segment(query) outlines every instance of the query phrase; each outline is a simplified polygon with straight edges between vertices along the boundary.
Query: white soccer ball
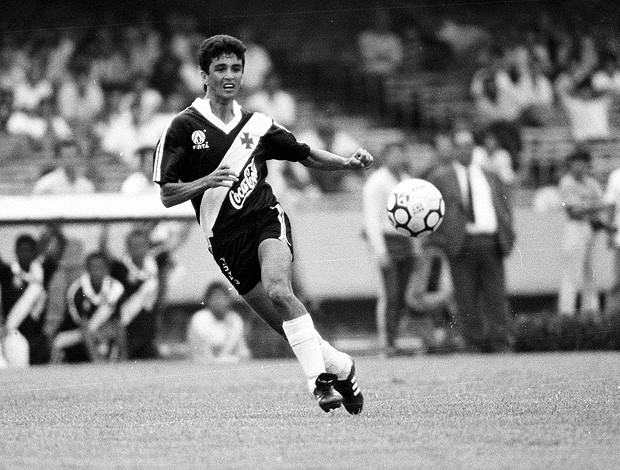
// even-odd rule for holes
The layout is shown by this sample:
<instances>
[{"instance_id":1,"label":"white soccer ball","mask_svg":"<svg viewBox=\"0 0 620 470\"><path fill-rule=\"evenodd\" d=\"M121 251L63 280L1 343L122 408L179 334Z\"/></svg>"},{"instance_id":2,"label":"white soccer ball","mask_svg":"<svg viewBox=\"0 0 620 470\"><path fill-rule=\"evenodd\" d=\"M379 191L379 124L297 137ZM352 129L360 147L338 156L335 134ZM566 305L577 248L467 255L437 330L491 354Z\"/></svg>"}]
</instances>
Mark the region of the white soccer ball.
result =
<instances>
[{"instance_id":1,"label":"white soccer ball","mask_svg":"<svg viewBox=\"0 0 620 470\"><path fill-rule=\"evenodd\" d=\"M430 182L420 179L409 179L398 184L388 198L387 204L388 218L392 224L400 234L412 237L425 237L435 231L440 225L445 215L445 204L441 192Z\"/></svg>"}]
</instances>

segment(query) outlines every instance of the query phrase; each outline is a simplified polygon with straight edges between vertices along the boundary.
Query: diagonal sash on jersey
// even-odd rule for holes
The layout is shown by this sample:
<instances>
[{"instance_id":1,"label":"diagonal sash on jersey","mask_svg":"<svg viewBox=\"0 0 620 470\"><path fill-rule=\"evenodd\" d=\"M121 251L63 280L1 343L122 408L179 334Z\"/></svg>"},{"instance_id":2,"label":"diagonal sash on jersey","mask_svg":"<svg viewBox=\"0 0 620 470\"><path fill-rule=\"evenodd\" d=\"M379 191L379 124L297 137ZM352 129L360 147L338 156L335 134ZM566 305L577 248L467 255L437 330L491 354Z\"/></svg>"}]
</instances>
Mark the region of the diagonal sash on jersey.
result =
<instances>
[{"instance_id":1,"label":"diagonal sash on jersey","mask_svg":"<svg viewBox=\"0 0 620 470\"><path fill-rule=\"evenodd\" d=\"M248 133L256 143L267 132L273 123L271 118L259 113L254 113L248 121L238 133L233 143L224 156L219 166L228 165L233 172L241 179L241 173L247 163L251 158L256 146L249 148L250 146L245 144L239 136ZM213 234L212 229L219 214L221 207L231 188L227 187L217 187L206 190L203 196L200 207L200 225L208 241Z\"/></svg>"}]
</instances>

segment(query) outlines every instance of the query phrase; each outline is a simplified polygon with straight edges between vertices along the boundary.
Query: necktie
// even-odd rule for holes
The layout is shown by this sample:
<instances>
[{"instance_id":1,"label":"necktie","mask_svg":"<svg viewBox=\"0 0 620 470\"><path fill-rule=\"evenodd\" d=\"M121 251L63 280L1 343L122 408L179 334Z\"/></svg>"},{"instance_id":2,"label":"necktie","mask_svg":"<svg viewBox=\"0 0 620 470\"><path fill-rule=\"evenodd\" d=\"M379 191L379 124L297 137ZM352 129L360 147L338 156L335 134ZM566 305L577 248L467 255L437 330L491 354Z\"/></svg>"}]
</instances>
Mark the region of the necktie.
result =
<instances>
[{"instance_id":1,"label":"necktie","mask_svg":"<svg viewBox=\"0 0 620 470\"><path fill-rule=\"evenodd\" d=\"M468 222L475 223L475 216L474 212L473 199L471 179L471 174L470 167L467 167L467 187L468 197L466 210L467 214L467 218Z\"/></svg>"}]
</instances>

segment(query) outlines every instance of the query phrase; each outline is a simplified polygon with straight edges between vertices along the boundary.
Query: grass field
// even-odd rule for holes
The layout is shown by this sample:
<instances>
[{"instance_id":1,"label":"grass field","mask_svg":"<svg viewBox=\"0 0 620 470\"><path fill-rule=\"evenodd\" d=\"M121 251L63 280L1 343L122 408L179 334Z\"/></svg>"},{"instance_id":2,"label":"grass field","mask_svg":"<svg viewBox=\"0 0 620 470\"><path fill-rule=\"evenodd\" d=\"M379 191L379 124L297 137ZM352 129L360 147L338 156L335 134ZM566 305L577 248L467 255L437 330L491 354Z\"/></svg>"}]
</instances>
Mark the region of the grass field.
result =
<instances>
[{"instance_id":1,"label":"grass field","mask_svg":"<svg viewBox=\"0 0 620 470\"><path fill-rule=\"evenodd\" d=\"M381 468L434 469L620 469L620 355L616 353L565 353L551 354L429 356L386 359L371 356L358 358L358 377L367 398L363 415L350 417L343 409L325 415L306 391L298 364L293 360L204 365L180 361L49 367L0 371L0 469L37 468L206 468L211 469L240 468L377 469Z\"/></svg>"}]
</instances>

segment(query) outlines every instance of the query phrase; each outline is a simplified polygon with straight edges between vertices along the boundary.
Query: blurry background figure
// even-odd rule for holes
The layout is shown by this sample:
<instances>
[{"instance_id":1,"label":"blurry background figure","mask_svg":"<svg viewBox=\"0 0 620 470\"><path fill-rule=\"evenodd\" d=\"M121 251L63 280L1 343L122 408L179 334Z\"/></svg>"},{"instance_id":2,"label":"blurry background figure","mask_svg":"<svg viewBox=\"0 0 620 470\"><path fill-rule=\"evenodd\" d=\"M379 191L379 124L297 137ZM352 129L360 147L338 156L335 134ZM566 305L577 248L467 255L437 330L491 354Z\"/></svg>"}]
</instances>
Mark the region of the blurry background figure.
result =
<instances>
[{"instance_id":1,"label":"blurry background figure","mask_svg":"<svg viewBox=\"0 0 620 470\"><path fill-rule=\"evenodd\" d=\"M364 232L373 256L374 261L381 275L382 283L377 306L377 325L380 345L384 353L389 356L397 353L396 342L400 321L406 311L405 293L416 262L417 253L420 248L418 242L414 239L398 234L389 221L386 210L387 198L398 183L411 177L410 158L402 141L385 146L377 162L379 167L367 178L363 188L363 198Z\"/></svg>"},{"instance_id":2,"label":"blurry background figure","mask_svg":"<svg viewBox=\"0 0 620 470\"><path fill-rule=\"evenodd\" d=\"M263 87L249 96L245 108L249 111L262 113L272 117L274 121L292 131L297 126L297 103L295 97L290 93L282 88L280 77L272 70L267 74ZM296 202L302 195L311 197L318 195L318 191L311 186L312 178L308 169L301 165L296 165L284 160L269 160L267 163L269 172L267 180L276 193L283 195L285 205L287 201Z\"/></svg>"},{"instance_id":3,"label":"blurry background figure","mask_svg":"<svg viewBox=\"0 0 620 470\"><path fill-rule=\"evenodd\" d=\"M620 233L618 229L620 222L620 168L611 172L608 178L605 193L605 202L610 205L609 214L609 228L613 228L613 230L608 230L608 247L612 249L613 253L613 271L611 287L606 297L605 314L605 320L607 328L610 333L608 346L613 349L620 350Z\"/></svg>"},{"instance_id":4,"label":"blurry background figure","mask_svg":"<svg viewBox=\"0 0 620 470\"><path fill-rule=\"evenodd\" d=\"M191 318L187 331L187 339L190 355L192 359L199 362L218 361L236 362L251 358L250 351L246 342L244 323L242 317L235 309L230 291L224 283L214 282L207 287L204 297L204 308L194 313Z\"/></svg>"},{"instance_id":5,"label":"blurry background figure","mask_svg":"<svg viewBox=\"0 0 620 470\"><path fill-rule=\"evenodd\" d=\"M125 358L125 334L118 318L118 304L124 291L121 283L110 276L109 260L105 254L97 252L87 255L83 275L71 284L66 294L66 314L54 339L52 350L52 363L85 361L100 362L107 360L120 360Z\"/></svg>"},{"instance_id":6,"label":"blurry background figure","mask_svg":"<svg viewBox=\"0 0 620 470\"><path fill-rule=\"evenodd\" d=\"M34 149L27 136L11 133L8 127L8 123L11 117L14 113L13 104L13 92L7 89L0 88L0 164L7 162L17 161L21 162L33 157Z\"/></svg>"},{"instance_id":7,"label":"blurry background figure","mask_svg":"<svg viewBox=\"0 0 620 470\"><path fill-rule=\"evenodd\" d=\"M456 305L454 301L452 281L448 262L445 254L436 248L423 243L416 259L415 267L405 294L405 301L412 314L415 324L414 333L421 337L423 351L430 353L440 353L451 352L462 348L462 341L455 328Z\"/></svg>"},{"instance_id":8,"label":"blurry background figure","mask_svg":"<svg viewBox=\"0 0 620 470\"><path fill-rule=\"evenodd\" d=\"M487 129L482 132L480 145L475 147L473 153L473 161L478 165L496 174L504 183L507 187L512 188L516 181L516 175L513 169L511 156L501 145L495 133L492 129Z\"/></svg>"},{"instance_id":9,"label":"blurry background figure","mask_svg":"<svg viewBox=\"0 0 620 470\"><path fill-rule=\"evenodd\" d=\"M159 285L157 264L151 252L148 233L140 229L135 229L127 234L125 241L125 252L120 260L112 260L110 270L112 277L120 281L124 288L124 294L120 304L120 320L126 331L127 345L127 355L129 359L154 359L160 356L157 344L158 323L155 311ZM107 252L107 230L102 231L101 247L102 251Z\"/></svg>"},{"instance_id":10,"label":"blurry background figure","mask_svg":"<svg viewBox=\"0 0 620 470\"><path fill-rule=\"evenodd\" d=\"M240 27L236 35L244 44L246 48L245 55L245 63L243 81L243 96L250 96L255 92L261 89L264 85L266 78L273 68L273 64L268 50L257 42L257 31L253 24L247 23Z\"/></svg>"},{"instance_id":11,"label":"blurry background figure","mask_svg":"<svg viewBox=\"0 0 620 470\"><path fill-rule=\"evenodd\" d=\"M340 129L336 122L336 117L338 113L337 106L333 103L326 105L322 110L317 110L311 120L309 129L300 130L298 140L305 143L311 147L326 150L339 155L352 155L360 146L356 140L346 132ZM312 183L322 193L332 193L354 191L360 190L362 184L361 175L342 171L333 171L327 172L308 168Z\"/></svg>"},{"instance_id":12,"label":"blurry background figure","mask_svg":"<svg viewBox=\"0 0 620 470\"><path fill-rule=\"evenodd\" d=\"M403 63L404 51L402 38L392 30L391 15L387 7L377 6L373 12L372 23L369 28L363 30L358 34L357 42L360 64L360 70L363 81L363 100L371 105L370 113L379 116L384 116L386 112L385 87L386 79L397 72Z\"/></svg>"},{"instance_id":13,"label":"blurry background figure","mask_svg":"<svg viewBox=\"0 0 620 470\"><path fill-rule=\"evenodd\" d=\"M574 140L580 142L595 139L605 139L610 137L610 114L612 102L610 91L606 87L594 88L592 80L592 75L598 62L598 55L592 38L584 37L580 39L580 54L571 58L565 70L561 72L556 80L555 86L559 100L565 111L570 126L571 134Z\"/></svg>"},{"instance_id":14,"label":"blurry background figure","mask_svg":"<svg viewBox=\"0 0 620 470\"><path fill-rule=\"evenodd\" d=\"M56 168L42 175L35 183L32 193L37 195L52 194L86 194L95 192L95 185L85 175L85 161L80 157L81 152L77 142L69 140L64 140L57 143L55 147L55 160L58 162Z\"/></svg>"},{"instance_id":15,"label":"blurry background figure","mask_svg":"<svg viewBox=\"0 0 620 470\"><path fill-rule=\"evenodd\" d=\"M45 276L42 258L39 255L38 244L32 236L23 233L15 241L15 261L10 265L0 261L0 281L4 331L1 340L4 352L4 356L11 367L23 367L32 364L43 364L49 360L49 343L44 331L47 294L45 290Z\"/></svg>"},{"instance_id":16,"label":"blurry background figure","mask_svg":"<svg viewBox=\"0 0 620 470\"><path fill-rule=\"evenodd\" d=\"M154 306L158 333L161 333L162 314L170 282L172 277L184 275L183 267L179 265L175 259L175 252L187 241L192 227L191 223L180 221L163 221L165 222L139 223L136 228L146 231L149 237L150 253L155 259L157 265L158 279L157 299ZM137 150L140 163L140 168L126 178L121 187L121 193L127 195L149 194L159 199L159 186L152 181L153 167L153 155L155 148L150 145ZM159 348L162 355L166 355L165 344L159 343Z\"/></svg>"},{"instance_id":17,"label":"blurry background figure","mask_svg":"<svg viewBox=\"0 0 620 470\"><path fill-rule=\"evenodd\" d=\"M468 350L475 352L510 352L513 346L512 317L509 309L506 289L504 260L514 247L515 237L512 222L512 208L508 190L497 175L482 168L472 161L474 145L473 136L465 128L454 131L452 146L452 164L438 167L428 175L427 179L439 189L445 201L447 216L434 234L429 238L429 242L444 252L449 262L454 290L454 297L457 308L456 324Z\"/></svg>"},{"instance_id":18,"label":"blurry background figure","mask_svg":"<svg viewBox=\"0 0 620 470\"><path fill-rule=\"evenodd\" d=\"M577 296L581 291L581 303L580 316L599 320L600 312L599 295L594 277L593 254L595 234L606 226L602 212L610 206L604 202L602 185L591 175L591 154L584 149L578 148L566 158L567 172L560 180L559 187L562 200L568 218L564 230L562 252L562 271L558 299L558 314L568 317L577 318Z\"/></svg>"},{"instance_id":19,"label":"blurry background figure","mask_svg":"<svg viewBox=\"0 0 620 470\"><path fill-rule=\"evenodd\" d=\"M155 149L154 145L139 147L135 152L135 158L139 163L138 168L125 179L122 184L120 190L121 193L127 195L150 194L159 196L159 186L152 181L153 167L153 156Z\"/></svg>"}]
</instances>

